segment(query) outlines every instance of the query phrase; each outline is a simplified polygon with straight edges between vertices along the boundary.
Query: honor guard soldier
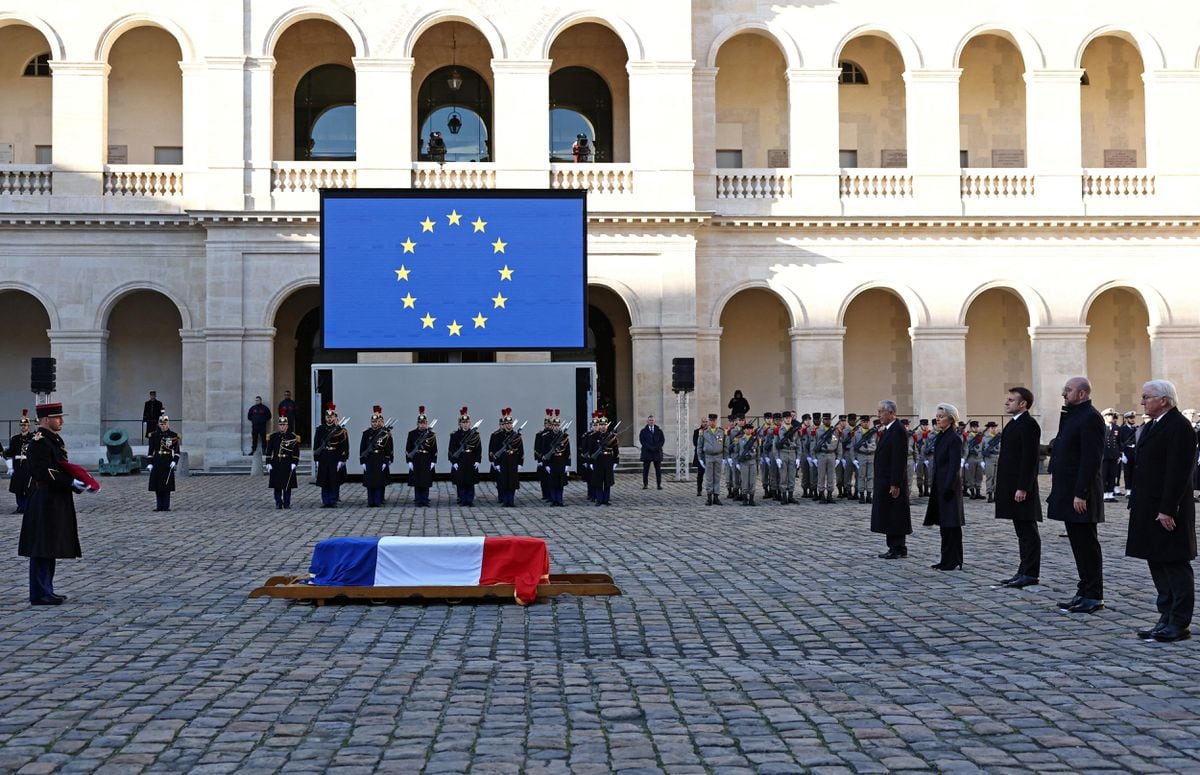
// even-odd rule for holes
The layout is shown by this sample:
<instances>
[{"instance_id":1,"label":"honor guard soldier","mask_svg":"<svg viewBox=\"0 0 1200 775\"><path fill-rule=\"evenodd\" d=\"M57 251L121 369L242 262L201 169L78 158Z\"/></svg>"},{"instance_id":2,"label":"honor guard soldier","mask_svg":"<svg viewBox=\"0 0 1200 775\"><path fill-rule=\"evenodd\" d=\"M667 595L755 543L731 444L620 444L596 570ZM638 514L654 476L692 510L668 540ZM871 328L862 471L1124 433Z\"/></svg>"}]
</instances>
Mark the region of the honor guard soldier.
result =
<instances>
[{"instance_id":1,"label":"honor guard soldier","mask_svg":"<svg viewBox=\"0 0 1200 775\"><path fill-rule=\"evenodd\" d=\"M764 490L763 495L764 499L772 497L770 469L773 461L768 458L766 450L770 446L769 439L774 427L772 412L766 412L763 416L762 423L756 434L758 441L758 474Z\"/></svg>"},{"instance_id":2,"label":"honor guard soldier","mask_svg":"<svg viewBox=\"0 0 1200 775\"><path fill-rule=\"evenodd\" d=\"M367 507L378 507L384 505L385 491L390 479L390 466L394 459L394 442L390 429L385 424L381 405L374 405L370 419L370 427L363 432L360 442L359 457L363 472L362 484L367 489Z\"/></svg>"},{"instance_id":3,"label":"honor guard soldier","mask_svg":"<svg viewBox=\"0 0 1200 775\"><path fill-rule=\"evenodd\" d=\"M822 413L822 422L815 437L813 447L818 466L818 498L821 503L830 504L834 502L832 495L836 479L837 460L840 456L840 440L837 429L832 424L832 415L828 413Z\"/></svg>"},{"instance_id":4,"label":"honor guard soldier","mask_svg":"<svg viewBox=\"0 0 1200 775\"><path fill-rule=\"evenodd\" d=\"M418 408L417 427L409 431L406 443L406 458L408 465L407 485L414 490L414 506L430 506L429 492L433 482L438 450L437 439L425 413L425 405Z\"/></svg>"},{"instance_id":5,"label":"honor guard soldier","mask_svg":"<svg viewBox=\"0 0 1200 775\"><path fill-rule=\"evenodd\" d=\"M818 430L821 425L822 413L815 410L812 414L812 423L808 432L808 456L807 460L810 471L811 490L810 497L814 500L819 500L821 493L819 489L819 466L815 449L815 444Z\"/></svg>"},{"instance_id":6,"label":"honor guard soldier","mask_svg":"<svg viewBox=\"0 0 1200 775\"><path fill-rule=\"evenodd\" d=\"M595 501L595 491L592 473L594 466L592 460L592 456L595 450L595 444L597 440L598 424L598 412L593 412L588 432L582 435L580 443L580 469L579 474L585 480L587 489L587 499L590 503Z\"/></svg>"},{"instance_id":7,"label":"honor guard soldier","mask_svg":"<svg viewBox=\"0 0 1200 775\"><path fill-rule=\"evenodd\" d=\"M707 418L702 418L699 422L698 427L692 431L693 454L692 463L696 473L697 491L697 498L703 494L704 486L704 468L700 456L699 445L700 435L707 426Z\"/></svg>"},{"instance_id":8,"label":"honor guard soldier","mask_svg":"<svg viewBox=\"0 0 1200 775\"><path fill-rule=\"evenodd\" d=\"M725 456L725 433L718 425L718 415L711 412L708 416L708 427L700 434L698 447L700 460L702 461L707 498L706 505L720 505L719 497L720 477L722 462Z\"/></svg>"},{"instance_id":9,"label":"honor guard soldier","mask_svg":"<svg viewBox=\"0 0 1200 775\"><path fill-rule=\"evenodd\" d=\"M860 414L859 419L859 425L852 438L851 444L855 474L857 482L856 495L859 502L864 504L872 502L871 494L873 489L873 460L878 438L877 426L880 424L877 418L875 422L876 428L871 425L871 418L866 414Z\"/></svg>"},{"instance_id":10,"label":"honor guard soldier","mask_svg":"<svg viewBox=\"0 0 1200 775\"><path fill-rule=\"evenodd\" d=\"M776 452L776 463L779 473L779 502L786 504L795 504L794 491L797 468L797 458L799 446L800 424L795 419L792 411L784 411L781 416L781 422L780 433L775 446Z\"/></svg>"},{"instance_id":11,"label":"honor guard soldier","mask_svg":"<svg viewBox=\"0 0 1200 775\"><path fill-rule=\"evenodd\" d=\"M1107 502L1113 502L1117 499L1120 476L1121 436L1120 416L1115 409L1109 408L1102 413L1105 420L1104 446L1102 456L1101 467L1104 491L1103 500Z\"/></svg>"},{"instance_id":12,"label":"honor guard soldier","mask_svg":"<svg viewBox=\"0 0 1200 775\"><path fill-rule=\"evenodd\" d=\"M340 487L345 478L345 462L348 458L349 452L348 431L338 423L338 415L335 404L329 402L324 413L324 423L315 430L314 437L314 459L317 465L316 480L321 489L322 508L335 508L340 498Z\"/></svg>"},{"instance_id":13,"label":"honor guard soldier","mask_svg":"<svg viewBox=\"0 0 1200 775\"><path fill-rule=\"evenodd\" d=\"M811 472L808 461L810 454L810 445L811 415L806 413L801 416L799 426L796 432L797 446L797 462L802 492L802 497L810 497L812 484Z\"/></svg>"},{"instance_id":14,"label":"honor guard soldier","mask_svg":"<svg viewBox=\"0 0 1200 775\"><path fill-rule=\"evenodd\" d=\"M754 506L754 489L756 470L759 469L762 457L761 452L765 437L760 433L755 433L753 426L746 426L741 437L733 442L734 450L734 459L741 471L743 490L742 505L747 506Z\"/></svg>"},{"instance_id":15,"label":"honor guard soldier","mask_svg":"<svg viewBox=\"0 0 1200 775\"><path fill-rule=\"evenodd\" d=\"M899 420L905 435L906 443L908 447L907 454L907 465L908 471L907 492L910 498L913 486L913 479L916 467L920 464L917 461L917 456L914 451L914 447L910 425L910 421L907 417Z\"/></svg>"},{"instance_id":16,"label":"honor guard soldier","mask_svg":"<svg viewBox=\"0 0 1200 775\"><path fill-rule=\"evenodd\" d=\"M269 436L265 445L264 454L269 486L273 490L276 509L290 509L292 492L297 485L296 469L300 459L300 437L290 429L289 415L283 414L278 417L278 431Z\"/></svg>"},{"instance_id":17,"label":"honor guard soldier","mask_svg":"<svg viewBox=\"0 0 1200 775\"><path fill-rule=\"evenodd\" d=\"M843 487L838 497L847 498L856 498L858 485L856 473L857 469L854 463L853 441L857 431L857 415L853 413L848 413L840 431L841 449L841 468L843 472Z\"/></svg>"},{"instance_id":18,"label":"honor guard soldier","mask_svg":"<svg viewBox=\"0 0 1200 775\"><path fill-rule=\"evenodd\" d=\"M727 496L728 500L741 499L742 492L740 467L736 463L733 446L741 435L746 424L744 416L732 413L728 418L728 424L724 429L725 446L721 463L725 472Z\"/></svg>"},{"instance_id":19,"label":"honor guard soldier","mask_svg":"<svg viewBox=\"0 0 1200 775\"><path fill-rule=\"evenodd\" d=\"M781 495L781 458L779 452L779 440L783 430L783 415L780 411L772 415L772 427L771 432L767 437L768 444L761 451L767 458L768 469L770 477L770 487L771 497L783 503L784 499Z\"/></svg>"},{"instance_id":20,"label":"honor guard soldier","mask_svg":"<svg viewBox=\"0 0 1200 775\"><path fill-rule=\"evenodd\" d=\"M937 437L940 432L937 428L930 428L926 430L928 434L922 443L921 453L922 459L921 469L925 477L925 493L928 497L932 492L932 483L933 461ZM957 432L956 428L948 428L947 432ZM926 423L928 426L928 419Z\"/></svg>"},{"instance_id":21,"label":"honor guard soldier","mask_svg":"<svg viewBox=\"0 0 1200 775\"><path fill-rule=\"evenodd\" d=\"M547 470L545 464L545 457L549 440L555 433L551 429L553 409L547 408L545 414L543 428L535 434L533 447L534 453L534 462L541 492L541 500L550 502Z\"/></svg>"},{"instance_id":22,"label":"honor guard soldier","mask_svg":"<svg viewBox=\"0 0 1200 775\"><path fill-rule=\"evenodd\" d=\"M1129 495L1133 473L1133 465L1137 439L1137 428L1135 424L1135 413L1130 411L1123 414L1123 423L1120 428L1120 440L1122 453L1119 459L1121 464L1122 473L1125 484L1126 495Z\"/></svg>"},{"instance_id":23,"label":"honor guard soldier","mask_svg":"<svg viewBox=\"0 0 1200 775\"><path fill-rule=\"evenodd\" d=\"M456 488L458 505L472 507L475 496L475 485L479 476L479 468L482 458L482 442L477 429L471 427L468 407L464 406L460 410L457 429L451 434L448 444L449 459L451 463L451 479Z\"/></svg>"},{"instance_id":24,"label":"honor guard soldier","mask_svg":"<svg viewBox=\"0 0 1200 775\"><path fill-rule=\"evenodd\" d=\"M918 428L912 432L915 482L918 490L918 497L926 497L928 490L928 477L929 469L925 452L927 445L933 447L929 443L932 437L928 419L923 418L918 421Z\"/></svg>"},{"instance_id":25,"label":"honor guard soldier","mask_svg":"<svg viewBox=\"0 0 1200 775\"><path fill-rule=\"evenodd\" d=\"M994 502L994 496L996 469L996 463L1000 449L1001 436L998 430L998 424L994 421L990 421L985 424L984 438L981 451L981 464L982 474L985 482L984 486L988 504Z\"/></svg>"},{"instance_id":26,"label":"honor guard soldier","mask_svg":"<svg viewBox=\"0 0 1200 775\"><path fill-rule=\"evenodd\" d=\"M502 411L499 429L492 434L489 445L489 460L495 470L495 480L500 503L506 507L513 507L515 503L515 495L520 486L519 477L524 461L524 450L523 439L519 430L514 428L514 422L511 408L507 408Z\"/></svg>"},{"instance_id":27,"label":"honor guard soldier","mask_svg":"<svg viewBox=\"0 0 1200 775\"><path fill-rule=\"evenodd\" d=\"M982 499L983 475L983 446L986 440L984 432L980 429L978 420L971 420L968 425L967 437L964 441L965 481L968 488L970 499Z\"/></svg>"},{"instance_id":28,"label":"honor guard soldier","mask_svg":"<svg viewBox=\"0 0 1200 775\"><path fill-rule=\"evenodd\" d=\"M149 479L148 490L156 493L156 511L170 511L171 492L175 491L175 472L180 456L180 436L170 428L168 415L164 413L159 417L157 429L150 434L148 446L149 454L149 462L147 468Z\"/></svg>"},{"instance_id":29,"label":"honor guard soldier","mask_svg":"<svg viewBox=\"0 0 1200 775\"><path fill-rule=\"evenodd\" d=\"M22 415L20 420L18 433L12 436L5 454L8 460L9 474L10 479L9 490L16 497L16 508L13 513L23 513L27 502L30 484L30 479L27 461L27 454L28 446L33 436L27 409L22 409Z\"/></svg>"},{"instance_id":30,"label":"honor guard soldier","mask_svg":"<svg viewBox=\"0 0 1200 775\"><path fill-rule=\"evenodd\" d=\"M543 466L546 471L550 505L562 508L565 487L568 481L571 465L571 448L569 434L562 428L560 410L554 408L550 426L551 433L546 443L546 450L543 455Z\"/></svg>"},{"instance_id":31,"label":"honor guard soldier","mask_svg":"<svg viewBox=\"0 0 1200 775\"><path fill-rule=\"evenodd\" d=\"M619 461L619 442L615 433L609 429L609 418L601 411L599 418L599 430L593 453L593 477L597 507L610 505L611 488L615 478L615 470Z\"/></svg>"}]
</instances>

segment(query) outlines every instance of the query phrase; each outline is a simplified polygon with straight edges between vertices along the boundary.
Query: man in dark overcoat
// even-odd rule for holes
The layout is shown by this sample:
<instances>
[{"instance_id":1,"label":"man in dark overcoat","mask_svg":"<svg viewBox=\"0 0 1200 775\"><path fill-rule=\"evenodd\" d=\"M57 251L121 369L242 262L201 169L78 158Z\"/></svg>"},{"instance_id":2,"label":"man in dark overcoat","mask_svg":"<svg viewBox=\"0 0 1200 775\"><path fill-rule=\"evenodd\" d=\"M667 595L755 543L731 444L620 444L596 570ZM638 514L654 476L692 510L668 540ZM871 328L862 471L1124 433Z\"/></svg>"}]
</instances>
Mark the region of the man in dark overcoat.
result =
<instances>
[{"instance_id":1,"label":"man in dark overcoat","mask_svg":"<svg viewBox=\"0 0 1200 775\"><path fill-rule=\"evenodd\" d=\"M908 436L901 423L896 420L896 404L890 400L884 400L879 403L877 412L883 431L875 450L873 485L875 497L872 503L871 522L871 532L884 534L887 539L887 551L878 556L884 559L897 559L907 557L906 536L912 532L907 473Z\"/></svg>"},{"instance_id":2,"label":"man in dark overcoat","mask_svg":"<svg viewBox=\"0 0 1200 775\"><path fill-rule=\"evenodd\" d=\"M156 511L170 511L171 494L176 488L176 468L180 458L180 436L170 428L169 418L164 412L158 419L157 429L150 434L148 445L148 490L156 494Z\"/></svg>"},{"instance_id":3,"label":"man in dark overcoat","mask_svg":"<svg viewBox=\"0 0 1200 775\"><path fill-rule=\"evenodd\" d=\"M1142 387L1142 404L1151 420L1138 442L1133 486L1129 504L1130 517L1126 555L1146 560L1157 591L1158 622L1153 628L1137 633L1141 638L1169 642L1188 639L1194 604L1194 577L1190 561L1196 557L1195 506L1192 497L1192 465L1197 453L1194 428L1177 408L1178 399L1174 385L1166 380L1152 380Z\"/></svg>"},{"instance_id":4,"label":"man in dark overcoat","mask_svg":"<svg viewBox=\"0 0 1200 775\"><path fill-rule=\"evenodd\" d=\"M1039 583L1041 545L1038 524L1043 517L1038 485L1038 457L1041 434L1040 425L1029 413L1034 401L1033 393L1025 387L1014 387L1009 391L1005 401L1005 411L1012 417L1001 434L1000 449L994 478L995 518L1012 520L1018 542L1019 564L1016 574L1000 583L1004 587L1021 588Z\"/></svg>"},{"instance_id":5,"label":"man in dark overcoat","mask_svg":"<svg viewBox=\"0 0 1200 775\"><path fill-rule=\"evenodd\" d=\"M657 489L662 490L661 466L663 459L663 451L665 444L665 436L661 428L657 426L654 415L648 415L646 424L639 434L640 455L643 471L643 489L647 489L649 472L651 465L654 467Z\"/></svg>"},{"instance_id":6,"label":"man in dark overcoat","mask_svg":"<svg viewBox=\"0 0 1200 775\"><path fill-rule=\"evenodd\" d=\"M1098 524L1104 521L1103 488L1101 465L1104 443L1104 420L1092 404L1090 382L1084 377L1073 377L1066 382L1062 392L1065 406L1051 452L1051 490L1047 500L1047 517L1065 523L1079 577L1076 596L1059 604L1059 608L1075 613L1092 613L1104 607L1103 594L1103 565L1101 548L1098 537Z\"/></svg>"},{"instance_id":7,"label":"man in dark overcoat","mask_svg":"<svg viewBox=\"0 0 1200 775\"><path fill-rule=\"evenodd\" d=\"M53 582L57 559L82 557L73 495L84 490L83 484L64 468L68 458L65 442L59 434L63 425L62 403L49 403L36 406L38 426L27 448L27 464L31 480L30 489L19 538L19 555L29 558L30 604L35 605L61 605L67 597L54 593Z\"/></svg>"}]
</instances>

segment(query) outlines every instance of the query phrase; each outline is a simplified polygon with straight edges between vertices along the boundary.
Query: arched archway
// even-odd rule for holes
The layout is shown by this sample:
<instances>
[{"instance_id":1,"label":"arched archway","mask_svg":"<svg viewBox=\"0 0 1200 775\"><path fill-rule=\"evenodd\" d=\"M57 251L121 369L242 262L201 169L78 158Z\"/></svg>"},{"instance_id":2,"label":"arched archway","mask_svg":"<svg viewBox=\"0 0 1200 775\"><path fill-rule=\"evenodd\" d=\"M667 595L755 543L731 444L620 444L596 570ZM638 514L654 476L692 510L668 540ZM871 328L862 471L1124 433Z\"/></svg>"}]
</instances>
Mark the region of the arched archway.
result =
<instances>
[{"instance_id":1,"label":"arched archway","mask_svg":"<svg viewBox=\"0 0 1200 775\"><path fill-rule=\"evenodd\" d=\"M353 69L354 43L342 27L324 19L310 18L291 25L280 34L273 50L276 64L273 75L273 158L277 160L304 160L310 158L354 158L356 142L347 147L347 131L354 132L356 126L353 115L356 98L356 79ZM309 143L315 127L321 142L318 156L310 156ZM315 141L312 149L319 149Z\"/></svg>"},{"instance_id":2,"label":"arched archway","mask_svg":"<svg viewBox=\"0 0 1200 775\"><path fill-rule=\"evenodd\" d=\"M312 399L311 369L318 340L319 310L321 299L319 286L307 286L294 291L277 306L273 325L276 331L274 341L273 396L263 398L275 415L285 390L290 391L297 406L299 425L295 429L305 444L311 442L311 429L306 428L311 417Z\"/></svg>"},{"instance_id":3,"label":"arched archway","mask_svg":"<svg viewBox=\"0 0 1200 775\"><path fill-rule=\"evenodd\" d=\"M1147 167L1145 92L1143 77L1143 60L1134 44L1115 34L1098 36L1086 46L1080 60L1084 75L1081 91L1082 166L1090 168L1113 167Z\"/></svg>"},{"instance_id":4,"label":"arched archway","mask_svg":"<svg viewBox=\"0 0 1200 775\"><path fill-rule=\"evenodd\" d=\"M750 288L738 292L727 301L720 315L721 336L720 343L720 405L723 409L736 390L741 390L751 407L751 412L780 411L793 408L796 392L792 384L791 345L788 333L790 319L787 307L777 295L764 288Z\"/></svg>"},{"instance_id":5,"label":"arched archway","mask_svg":"<svg viewBox=\"0 0 1200 775\"><path fill-rule=\"evenodd\" d=\"M183 96L180 43L168 31L155 26L137 26L121 34L109 51L107 130L107 164L183 164Z\"/></svg>"},{"instance_id":6,"label":"arched archway","mask_svg":"<svg viewBox=\"0 0 1200 775\"><path fill-rule=\"evenodd\" d=\"M564 111L576 114L592 126L594 134L589 137L595 147L595 154L591 160L598 163L628 162L630 158L629 128L630 124L628 71L628 56L624 43L611 29L596 23L580 23L565 30L556 38L550 48L550 57L553 63L550 78L550 104L551 152L552 160L571 161L571 145L575 135L564 125L574 118Z\"/></svg>"},{"instance_id":7,"label":"arched archway","mask_svg":"<svg viewBox=\"0 0 1200 775\"><path fill-rule=\"evenodd\" d=\"M30 26L16 23L0 26L0 94L4 95L5 110L0 111L0 137L13 144L13 164L49 164L52 127L52 80L49 70L52 48L42 33Z\"/></svg>"},{"instance_id":8,"label":"arched archway","mask_svg":"<svg viewBox=\"0 0 1200 775\"><path fill-rule=\"evenodd\" d=\"M1117 287L1105 291L1095 298L1087 310L1086 322L1089 327L1087 338L1087 376L1093 387L1092 398L1098 410L1110 407L1123 411L1133 410L1140 413L1140 389L1144 382L1151 378L1149 323L1149 314L1141 297L1129 288Z\"/></svg>"},{"instance_id":9,"label":"arched archway","mask_svg":"<svg viewBox=\"0 0 1200 775\"><path fill-rule=\"evenodd\" d=\"M124 427L133 439L139 438L144 403L150 390L156 391L157 397L172 420L172 427L182 433L187 433L186 424L190 418L182 416L182 345L180 331L182 324L179 308L165 294L150 290L135 290L120 298L111 308L105 325L108 331L105 360L105 371L101 394L101 432L113 427Z\"/></svg>"},{"instance_id":10,"label":"arched archway","mask_svg":"<svg viewBox=\"0 0 1200 775\"><path fill-rule=\"evenodd\" d=\"M905 67L900 51L888 39L875 35L863 35L849 41L843 48L839 63L842 73L839 80L839 167L905 167L907 163L906 90L903 76Z\"/></svg>"},{"instance_id":11,"label":"arched archway","mask_svg":"<svg viewBox=\"0 0 1200 775\"><path fill-rule=\"evenodd\" d=\"M845 405L847 409L858 407L875 407L882 398L890 398L896 402L900 416L912 416L914 411L912 342L909 334L910 314L901 297L883 289L873 288L859 293L846 306L842 321L845 331L843 342L843 364Z\"/></svg>"},{"instance_id":12,"label":"arched archway","mask_svg":"<svg viewBox=\"0 0 1200 775\"><path fill-rule=\"evenodd\" d=\"M47 357L51 355L48 333L51 323L47 311L35 297L23 291L4 290L0 292L0 305L6 321L4 337L0 337L0 363L8 364L0 380L0 439L6 446L8 440L16 431L14 421L19 419L21 408L28 408L33 416L33 398L30 389L30 359L34 357Z\"/></svg>"},{"instance_id":13,"label":"arched archway","mask_svg":"<svg viewBox=\"0 0 1200 775\"><path fill-rule=\"evenodd\" d=\"M995 34L981 34L971 39L963 48L959 62L962 72L959 83L959 99L960 149L968 152L964 167L1026 167L1026 114L1025 63L1016 45L1006 38Z\"/></svg>"},{"instance_id":14,"label":"arched archway","mask_svg":"<svg viewBox=\"0 0 1200 775\"><path fill-rule=\"evenodd\" d=\"M733 36L721 46L717 54L716 101L716 166L720 168L749 168L788 167L790 163L790 135L788 90L785 74L787 66L784 53L775 40L757 32L751 31Z\"/></svg>"},{"instance_id":15,"label":"arched archway","mask_svg":"<svg viewBox=\"0 0 1200 775\"><path fill-rule=\"evenodd\" d=\"M445 161L494 161L495 140L493 117L494 78L491 71L492 47L477 28L461 21L443 21L423 31L413 47L413 118L414 158L430 161L429 142L431 132L440 132L447 147Z\"/></svg>"},{"instance_id":16,"label":"arched archway","mask_svg":"<svg viewBox=\"0 0 1200 775\"><path fill-rule=\"evenodd\" d=\"M626 303L615 292L603 286L588 285L588 347L595 359L597 378L594 394L597 407L608 405L609 417L624 421L617 435L622 446L632 446L636 422L633 415L633 371L631 321Z\"/></svg>"},{"instance_id":17,"label":"arched archway","mask_svg":"<svg viewBox=\"0 0 1200 775\"><path fill-rule=\"evenodd\" d=\"M1032 382L1032 352L1029 334L1030 316L1021 298L1006 288L991 288L978 295L968 307L965 319L968 330L966 337L966 406L962 408L972 419L997 420L1004 413L1003 404L1006 389L1016 386L1029 386Z\"/></svg>"},{"instance_id":18,"label":"arched archway","mask_svg":"<svg viewBox=\"0 0 1200 775\"><path fill-rule=\"evenodd\" d=\"M298 160L354 160L356 156L356 87L355 74L351 69L339 64L325 64L316 67L306 73L297 84L293 101L295 141L294 158Z\"/></svg>"}]
</instances>

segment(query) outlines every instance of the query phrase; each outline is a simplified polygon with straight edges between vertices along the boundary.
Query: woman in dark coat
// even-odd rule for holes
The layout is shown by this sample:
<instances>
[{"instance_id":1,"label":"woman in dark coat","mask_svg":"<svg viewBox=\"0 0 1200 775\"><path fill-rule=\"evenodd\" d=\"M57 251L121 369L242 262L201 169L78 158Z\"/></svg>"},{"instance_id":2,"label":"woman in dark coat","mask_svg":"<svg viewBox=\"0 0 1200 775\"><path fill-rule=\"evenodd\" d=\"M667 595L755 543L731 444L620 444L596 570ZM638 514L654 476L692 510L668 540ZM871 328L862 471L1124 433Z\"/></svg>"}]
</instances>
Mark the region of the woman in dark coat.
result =
<instances>
[{"instance_id":1,"label":"woman in dark coat","mask_svg":"<svg viewBox=\"0 0 1200 775\"><path fill-rule=\"evenodd\" d=\"M747 416L750 410L750 404L744 397L741 390L735 390L733 397L727 405L732 415Z\"/></svg>"},{"instance_id":2,"label":"woman in dark coat","mask_svg":"<svg viewBox=\"0 0 1200 775\"><path fill-rule=\"evenodd\" d=\"M958 409L950 404L938 404L935 420L939 432L935 444L930 482L931 491L924 521L925 526L939 525L941 534L941 559L932 568L942 571L961 569L963 565L962 526L965 522L962 492L962 453L963 441L956 428L959 417Z\"/></svg>"}]
</instances>

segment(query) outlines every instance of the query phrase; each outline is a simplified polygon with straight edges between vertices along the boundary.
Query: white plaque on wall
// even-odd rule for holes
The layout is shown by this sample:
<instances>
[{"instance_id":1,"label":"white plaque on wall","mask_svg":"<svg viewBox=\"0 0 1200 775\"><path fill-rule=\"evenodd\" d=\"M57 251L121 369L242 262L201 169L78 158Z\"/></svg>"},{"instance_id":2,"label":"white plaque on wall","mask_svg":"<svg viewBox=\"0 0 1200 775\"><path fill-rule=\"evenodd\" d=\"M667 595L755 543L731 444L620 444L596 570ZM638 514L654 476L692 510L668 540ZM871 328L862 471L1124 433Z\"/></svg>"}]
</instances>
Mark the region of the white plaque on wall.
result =
<instances>
[{"instance_id":1,"label":"white plaque on wall","mask_svg":"<svg viewBox=\"0 0 1200 775\"><path fill-rule=\"evenodd\" d=\"M789 153L787 149L768 149L767 154L767 168L787 168L789 165Z\"/></svg>"},{"instance_id":2,"label":"white plaque on wall","mask_svg":"<svg viewBox=\"0 0 1200 775\"><path fill-rule=\"evenodd\" d=\"M14 147L12 143L0 143L0 164L12 164L14 160Z\"/></svg>"},{"instance_id":3,"label":"white plaque on wall","mask_svg":"<svg viewBox=\"0 0 1200 775\"><path fill-rule=\"evenodd\" d=\"M1137 167L1137 153L1136 149L1105 149L1103 153L1104 167L1108 168L1113 167Z\"/></svg>"},{"instance_id":4,"label":"white plaque on wall","mask_svg":"<svg viewBox=\"0 0 1200 775\"><path fill-rule=\"evenodd\" d=\"M994 168L1022 168L1026 166L1024 149L993 149L991 152L991 166Z\"/></svg>"},{"instance_id":5,"label":"white plaque on wall","mask_svg":"<svg viewBox=\"0 0 1200 775\"><path fill-rule=\"evenodd\" d=\"M906 149L881 149L881 168L907 168L907 153Z\"/></svg>"},{"instance_id":6,"label":"white plaque on wall","mask_svg":"<svg viewBox=\"0 0 1200 775\"><path fill-rule=\"evenodd\" d=\"M107 164L113 165L120 164L128 164L128 150L127 145L107 145Z\"/></svg>"}]
</instances>

